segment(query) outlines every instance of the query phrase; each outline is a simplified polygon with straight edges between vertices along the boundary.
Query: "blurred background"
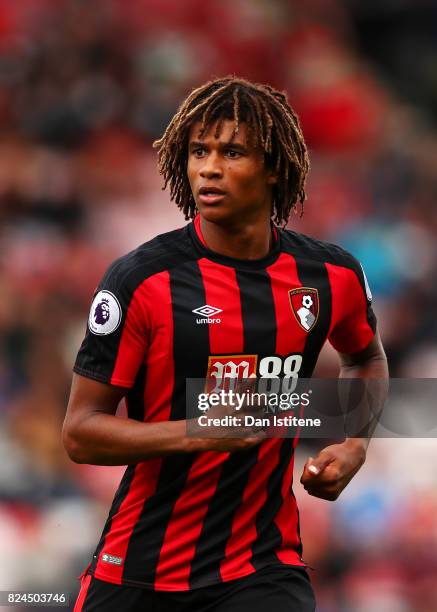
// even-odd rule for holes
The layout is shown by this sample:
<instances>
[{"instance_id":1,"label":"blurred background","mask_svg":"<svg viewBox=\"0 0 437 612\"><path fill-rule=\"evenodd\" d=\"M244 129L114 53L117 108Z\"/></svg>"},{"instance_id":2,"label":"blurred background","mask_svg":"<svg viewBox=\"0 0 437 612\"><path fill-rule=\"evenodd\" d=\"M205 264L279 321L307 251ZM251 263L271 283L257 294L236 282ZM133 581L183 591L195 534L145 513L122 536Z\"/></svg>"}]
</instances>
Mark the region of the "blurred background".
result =
<instances>
[{"instance_id":1,"label":"blurred background","mask_svg":"<svg viewBox=\"0 0 437 612\"><path fill-rule=\"evenodd\" d=\"M86 565L97 542L123 468L74 465L59 444L74 358L84 333L91 296L108 262L156 235L186 223L166 192L156 171L156 153L150 148L190 89L215 76L232 73L285 89L303 124L312 162L304 218L292 217L290 228L343 245L362 261L367 273L393 377L435 377L437 373L437 130L437 4L418 0L220 0L92 0L0 0L0 548L0 589L67 590L75 597L79 585L75 578ZM366 465L335 504L311 498L296 484L300 506L305 558L310 565L320 612L429 612L437 610L437 448L435 440L373 440ZM320 359L318 374L336 377L339 362L328 346ZM297 461L296 481L309 451L302 445Z\"/></svg>"}]
</instances>

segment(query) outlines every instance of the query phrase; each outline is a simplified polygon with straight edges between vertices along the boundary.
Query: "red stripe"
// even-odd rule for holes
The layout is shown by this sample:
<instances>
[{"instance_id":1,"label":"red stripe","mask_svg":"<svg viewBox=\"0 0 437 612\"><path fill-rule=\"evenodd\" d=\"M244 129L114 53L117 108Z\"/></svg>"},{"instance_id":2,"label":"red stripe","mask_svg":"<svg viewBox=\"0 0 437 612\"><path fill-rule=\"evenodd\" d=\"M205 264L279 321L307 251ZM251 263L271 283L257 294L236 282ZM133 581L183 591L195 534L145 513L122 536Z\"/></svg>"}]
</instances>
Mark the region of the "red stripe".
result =
<instances>
[{"instance_id":1,"label":"red stripe","mask_svg":"<svg viewBox=\"0 0 437 612\"><path fill-rule=\"evenodd\" d=\"M168 587L169 582L179 590L189 590L189 581L192 561L196 551L196 544L201 532L210 501L216 490L222 467L230 453L204 452L197 457L190 470L185 487L175 505L166 532L160 555L155 584L156 589ZM244 345L240 296L235 269L203 259L198 262L204 285L206 297L206 303L222 310L213 318L220 318L221 323L209 324L210 354L242 353ZM199 228L199 218L195 219L195 227Z\"/></svg>"},{"instance_id":2,"label":"red stripe","mask_svg":"<svg viewBox=\"0 0 437 612\"><path fill-rule=\"evenodd\" d=\"M200 221L201 220L200 215L197 215L194 220L194 227L197 235L199 239L204 246L208 248L208 247L202 233Z\"/></svg>"},{"instance_id":3,"label":"red stripe","mask_svg":"<svg viewBox=\"0 0 437 612\"><path fill-rule=\"evenodd\" d=\"M298 276L297 267L295 260L290 254L282 253L275 263L267 269L271 282L277 325L276 348L276 353L280 355L284 356L294 353L302 354L304 350L307 337L307 332L305 332L297 322L292 310L289 295L290 290L298 288L302 286Z\"/></svg>"},{"instance_id":4,"label":"red stripe","mask_svg":"<svg viewBox=\"0 0 437 612\"><path fill-rule=\"evenodd\" d=\"M148 298L148 293L147 289L150 279L146 279L134 292L126 313L124 326L122 332L115 363L111 379L111 384L131 387L134 383L135 377L142 362L147 349L147 339L146 330L150 328L150 323L148 319L147 310L142 305L142 301L147 302Z\"/></svg>"},{"instance_id":5,"label":"red stripe","mask_svg":"<svg viewBox=\"0 0 437 612\"><path fill-rule=\"evenodd\" d=\"M121 505L119 510L113 518L98 560L94 574L98 578L117 584L122 584L123 565L115 565L102 561L102 557L105 553L125 560L130 538L134 527L138 520L146 500L155 493L161 466L162 459L158 458L136 465L135 473L128 493Z\"/></svg>"},{"instance_id":6,"label":"red stripe","mask_svg":"<svg viewBox=\"0 0 437 612\"><path fill-rule=\"evenodd\" d=\"M236 276L236 271L232 268L213 263L202 259L199 263L204 281L207 301L209 305L222 308L223 312L218 315L222 318L223 326L211 324L209 327L211 352L216 354L237 353L242 353L244 349L244 333L241 307L240 292ZM243 496L242 502L234 516L231 533L225 549L225 558L221 561L220 570L222 579L225 581L254 571L254 566L250 563L251 553L250 546L256 538L256 530L255 523L257 511L265 501L265 491L260 490L259 484L270 470L268 460L255 465L251 472ZM260 446L259 457L263 458L272 449L270 440Z\"/></svg>"},{"instance_id":7,"label":"red stripe","mask_svg":"<svg viewBox=\"0 0 437 612\"><path fill-rule=\"evenodd\" d=\"M144 394L146 406L145 421L163 421L169 419L174 382L173 377L174 371L173 358L173 319L172 315L169 273L165 271L148 278L136 289L128 309L114 369L111 379L111 384L133 384L140 364L145 360L147 371ZM154 330L153 338L147 333L150 329ZM159 308L155 307L159 302Z\"/></svg>"},{"instance_id":8,"label":"red stripe","mask_svg":"<svg viewBox=\"0 0 437 612\"><path fill-rule=\"evenodd\" d=\"M242 315L240 297L240 292L236 276L236 269L218 264L202 258L198 263L203 279L207 304L223 311L214 316L221 319L221 323L209 324L209 334L211 354L242 353L244 344Z\"/></svg>"},{"instance_id":9,"label":"red stripe","mask_svg":"<svg viewBox=\"0 0 437 612\"><path fill-rule=\"evenodd\" d=\"M298 513L296 501L294 497L291 493L291 489L293 481L294 460L293 456L287 469L283 479L281 490L283 501L279 510L274 520L281 534L282 538L280 548L275 551L280 561L291 564L301 564L301 560L297 551L300 545L300 539L298 529Z\"/></svg>"},{"instance_id":10,"label":"red stripe","mask_svg":"<svg viewBox=\"0 0 437 612\"><path fill-rule=\"evenodd\" d=\"M289 291L302 286L298 276L296 263L294 258L290 255L282 252L276 261L266 270L270 276L276 316L277 325L276 348L276 353L283 356L293 353L302 353L304 349L307 336L307 332L304 331L297 322L291 308L289 296Z\"/></svg>"},{"instance_id":11,"label":"red stripe","mask_svg":"<svg viewBox=\"0 0 437 612\"><path fill-rule=\"evenodd\" d=\"M136 291L137 300L133 316L139 316L139 308L147 308L150 315L149 325L156 331L151 339L146 361L148 369L147 381L145 387L145 421L169 421L171 410L171 399L174 383L174 368L171 356L173 353L173 324L169 272L162 272L146 280ZM102 562L102 554L107 553L125 560L131 535L141 513L145 501L155 493L162 462L161 457L138 464L128 493L121 505L119 510L112 520L110 529L106 536L95 570L96 577L118 584L122 581L123 567ZM159 308L152 308L152 300L160 304ZM129 347L124 344L121 350L130 351ZM119 351L119 360L124 353Z\"/></svg>"},{"instance_id":12,"label":"red stripe","mask_svg":"<svg viewBox=\"0 0 437 612\"><path fill-rule=\"evenodd\" d=\"M274 520L281 534L282 538L280 547L275 552L280 561L290 564L299 565L304 565L304 563L299 555L298 551L301 546L301 541L299 533L299 515L296 500L292 493L292 489L294 468L294 453L289 465L284 476L281 489L281 493L283 501ZM300 430L300 425L296 431L295 437L293 441L293 448L295 449L298 442ZM300 405L299 414L299 418L303 417L304 413L304 408Z\"/></svg>"},{"instance_id":13,"label":"red stripe","mask_svg":"<svg viewBox=\"0 0 437 612\"><path fill-rule=\"evenodd\" d=\"M283 502L274 520L281 533L282 537L280 548L275 551L278 558L284 563L304 565L298 553L301 543L299 532L299 515L296 500L293 494L291 494L292 490L294 467L294 453L292 458L284 476L281 491ZM298 427L293 443L294 450L297 445L299 437L300 427ZM301 405L299 412L299 418L303 417L304 409Z\"/></svg>"},{"instance_id":14,"label":"red stripe","mask_svg":"<svg viewBox=\"0 0 437 612\"><path fill-rule=\"evenodd\" d=\"M74 612L82 612L83 607L88 590L92 579L92 575L88 574L82 578L81 583L81 587L74 608Z\"/></svg>"},{"instance_id":15,"label":"red stripe","mask_svg":"<svg viewBox=\"0 0 437 612\"><path fill-rule=\"evenodd\" d=\"M203 523L211 497L214 495L220 475L223 462L227 459L229 453L219 453L210 451L199 454L190 470L184 490L175 504L172 513L165 535L156 572L155 589L167 590L170 582L176 590L188 590L191 565L195 553L196 543L201 533Z\"/></svg>"},{"instance_id":16,"label":"red stripe","mask_svg":"<svg viewBox=\"0 0 437 612\"><path fill-rule=\"evenodd\" d=\"M289 296L289 291L302 286L298 274L295 260L290 254L282 253L276 262L266 270L270 275L275 306L277 325L276 353L284 356L293 353L303 353L307 337L307 333L299 326L292 311ZM280 560L285 563L301 564L297 550L300 544L300 540L298 532L298 513L295 499L291 492L293 478L294 458L293 456L284 475L281 489L282 503L275 518L275 522L281 534L282 539L280 548L275 552ZM297 434L293 446L297 445Z\"/></svg>"},{"instance_id":17,"label":"red stripe","mask_svg":"<svg viewBox=\"0 0 437 612\"><path fill-rule=\"evenodd\" d=\"M225 558L221 561L220 572L223 581L231 580L239 576L252 573L255 569L251 562L252 552L251 548L257 537L256 522L257 513L262 507L267 499L267 490L266 485L270 475L277 465L282 441L278 439L268 439L260 445L257 464L251 470L248 481L243 494L243 499L234 516L231 535L226 545Z\"/></svg>"},{"instance_id":18,"label":"red stripe","mask_svg":"<svg viewBox=\"0 0 437 612\"><path fill-rule=\"evenodd\" d=\"M367 321L367 301L364 291L355 272L351 269L325 263L331 287L332 301L332 308L331 325L328 336L335 349L341 352L352 354L361 350L365 349L374 336L374 332Z\"/></svg>"},{"instance_id":19,"label":"red stripe","mask_svg":"<svg viewBox=\"0 0 437 612\"><path fill-rule=\"evenodd\" d=\"M251 560L252 552L251 548L257 537L256 522L257 513L261 509L267 498L267 485L270 475L277 465L283 440L275 438L266 441L260 447L258 463L252 468L243 496L243 501L234 517L231 536L227 544L225 557L221 563L221 576L224 581L233 579L238 575L248 574L254 570ZM267 269L271 282L277 326L276 347L276 353L283 356L297 352L302 352L305 344L306 334L297 323L291 309L288 291L301 286L297 273L296 263L292 256L282 253L274 264ZM263 483L262 489L259 483Z\"/></svg>"},{"instance_id":20,"label":"red stripe","mask_svg":"<svg viewBox=\"0 0 437 612\"><path fill-rule=\"evenodd\" d=\"M165 271L150 278L148 282L149 308L152 327L155 331L153 338L150 342L146 360L147 373L144 392L145 414L145 422L166 421L170 419L172 398L174 387L174 373L173 346L174 330L169 272ZM159 309L155 305L159 303Z\"/></svg>"}]
</instances>

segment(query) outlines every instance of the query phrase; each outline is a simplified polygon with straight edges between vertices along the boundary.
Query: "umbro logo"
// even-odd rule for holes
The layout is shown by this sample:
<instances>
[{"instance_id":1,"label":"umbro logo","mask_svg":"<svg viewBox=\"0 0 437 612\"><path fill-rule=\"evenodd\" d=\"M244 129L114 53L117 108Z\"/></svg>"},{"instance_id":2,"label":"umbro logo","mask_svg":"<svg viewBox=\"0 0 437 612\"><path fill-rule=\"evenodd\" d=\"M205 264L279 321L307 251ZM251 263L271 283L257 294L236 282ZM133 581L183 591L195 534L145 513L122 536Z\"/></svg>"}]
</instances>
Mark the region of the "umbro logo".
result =
<instances>
[{"instance_id":1,"label":"umbro logo","mask_svg":"<svg viewBox=\"0 0 437 612\"><path fill-rule=\"evenodd\" d=\"M192 310L193 313L201 315L205 317L208 317L213 316L223 311L221 310L223 309L216 308L208 305L204 305L204 306Z\"/></svg>"},{"instance_id":2,"label":"umbro logo","mask_svg":"<svg viewBox=\"0 0 437 612\"><path fill-rule=\"evenodd\" d=\"M202 315L196 319L196 324L216 324L221 323L221 318L215 318L215 315L219 314L223 310L206 304L198 308L192 310L192 312L198 315Z\"/></svg>"}]
</instances>

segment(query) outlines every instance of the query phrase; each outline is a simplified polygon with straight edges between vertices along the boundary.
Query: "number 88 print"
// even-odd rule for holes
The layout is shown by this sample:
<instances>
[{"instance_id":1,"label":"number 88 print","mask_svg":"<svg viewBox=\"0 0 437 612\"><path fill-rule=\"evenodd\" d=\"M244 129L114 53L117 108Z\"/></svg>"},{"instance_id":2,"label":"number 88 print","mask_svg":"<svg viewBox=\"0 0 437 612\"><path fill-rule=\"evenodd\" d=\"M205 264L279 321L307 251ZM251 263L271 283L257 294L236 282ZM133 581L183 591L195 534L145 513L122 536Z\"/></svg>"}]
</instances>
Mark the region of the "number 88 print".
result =
<instances>
[{"instance_id":1,"label":"number 88 print","mask_svg":"<svg viewBox=\"0 0 437 612\"><path fill-rule=\"evenodd\" d=\"M243 355L209 356L207 378L208 382L207 387L208 392L218 392L222 390L228 390L234 387L232 381L248 378L259 377L258 391L264 391L268 388L270 392L275 393L281 391L290 394L296 387L299 373L302 363L302 354L292 354L285 357L275 355L263 357L260 361L257 369L258 355Z\"/></svg>"}]
</instances>

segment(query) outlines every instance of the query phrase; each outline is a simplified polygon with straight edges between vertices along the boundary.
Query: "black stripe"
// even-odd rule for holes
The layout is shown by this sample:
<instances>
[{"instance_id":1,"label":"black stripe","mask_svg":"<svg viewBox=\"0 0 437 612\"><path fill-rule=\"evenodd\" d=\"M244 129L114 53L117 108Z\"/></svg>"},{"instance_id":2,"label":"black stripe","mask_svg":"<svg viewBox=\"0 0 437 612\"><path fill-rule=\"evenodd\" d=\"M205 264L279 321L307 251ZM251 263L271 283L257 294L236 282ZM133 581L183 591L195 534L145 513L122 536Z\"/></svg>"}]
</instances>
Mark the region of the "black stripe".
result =
<instances>
[{"instance_id":1,"label":"black stripe","mask_svg":"<svg viewBox=\"0 0 437 612\"><path fill-rule=\"evenodd\" d=\"M274 519L280 508L283 501L282 492L282 484L285 474L293 455L293 439L289 438L282 439L284 440L277 439L276 443L281 445L278 462L271 474L267 486L267 494L266 501L257 514L256 522L257 538L252 547L252 563L256 569L260 569L270 563L278 563L279 560L274 551L281 546L282 535L280 530L274 521Z\"/></svg>"},{"instance_id":2,"label":"black stripe","mask_svg":"<svg viewBox=\"0 0 437 612\"><path fill-rule=\"evenodd\" d=\"M247 485L251 469L257 464L260 446L245 451L232 453L224 465L215 492L208 509L197 545L191 568L190 586L194 588L212 581L221 581L220 562L225 556L225 551L228 540L231 535L234 516L242 502L244 491ZM256 354L260 357L274 354L276 343L276 324L274 303L269 276L264 270L237 270L237 280L240 291L244 338L244 354Z\"/></svg>"},{"instance_id":3,"label":"black stripe","mask_svg":"<svg viewBox=\"0 0 437 612\"><path fill-rule=\"evenodd\" d=\"M125 398L128 411L128 418L144 422L144 412L145 408L144 403L144 391L146 375L146 365L142 364L137 374L134 385L128 392Z\"/></svg>"},{"instance_id":4,"label":"black stripe","mask_svg":"<svg viewBox=\"0 0 437 612\"><path fill-rule=\"evenodd\" d=\"M211 500L205 517L200 536L196 545L196 551L191 565L190 588L202 587L206 583L221 581L220 564L225 555L226 544L232 532L232 525L235 513L242 502L244 490L247 484L251 468L257 463L259 446L246 451L234 452L224 464L216 490Z\"/></svg>"},{"instance_id":5,"label":"black stripe","mask_svg":"<svg viewBox=\"0 0 437 612\"><path fill-rule=\"evenodd\" d=\"M297 516L297 532L299 540L299 544L297 550L298 553L300 558L302 559L303 550L301 534L300 523L300 516L299 509L295 495L293 490L291 487L290 492L294 500Z\"/></svg>"},{"instance_id":6,"label":"black stripe","mask_svg":"<svg viewBox=\"0 0 437 612\"><path fill-rule=\"evenodd\" d=\"M303 355L303 361L301 370L299 374L300 378L310 378L313 372L320 352L327 337L331 321L332 311L332 303L331 288L328 273L325 265L322 261L313 260L294 255L297 266L297 272L302 286L318 289L319 299L319 312L318 319L314 327L308 332Z\"/></svg>"},{"instance_id":7,"label":"black stripe","mask_svg":"<svg viewBox=\"0 0 437 612\"><path fill-rule=\"evenodd\" d=\"M174 348L174 378L175 382L172 400L170 420L185 419L185 379L191 377L204 377L210 351L208 325L196 325L196 317L191 311L205 304L205 293L198 262L188 262L171 271L170 278L174 332L173 344ZM176 454L162 459L162 464L156 490L152 497L146 500L137 523L134 528L127 552L123 573L124 578L137 580L148 583L153 583L164 537L173 509L186 484L186 479L194 459L195 455Z\"/></svg>"},{"instance_id":8,"label":"black stripe","mask_svg":"<svg viewBox=\"0 0 437 612\"><path fill-rule=\"evenodd\" d=\"M104 546L106 536L111 529L113 516L118 512L129 491L135 472L136 465L129 465L125 471L114 497L109 514L93 557L93 560L90 569L91 573L93 573L95 569L101 552Z\"/></svg>"},{"instance_id":9,"label":"black stripe","mask_svg":"<svg viewBox=\"0 0 437 612\"><path fill-rule=\"evenodd\" d=\"M259 359L263 356L275 355L276 341L276 326L275 307L272 293L270 277L265 271L236 270L236 276L240 290L243 325L244 329L244 352L248 354L259 354Z\"/></svg>"}]
</instances>

